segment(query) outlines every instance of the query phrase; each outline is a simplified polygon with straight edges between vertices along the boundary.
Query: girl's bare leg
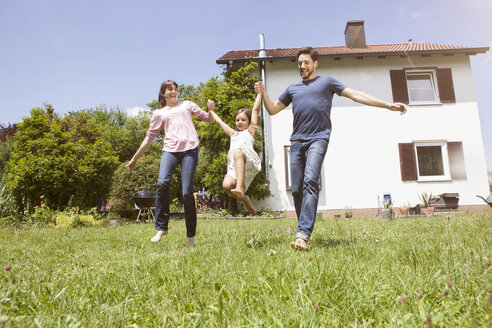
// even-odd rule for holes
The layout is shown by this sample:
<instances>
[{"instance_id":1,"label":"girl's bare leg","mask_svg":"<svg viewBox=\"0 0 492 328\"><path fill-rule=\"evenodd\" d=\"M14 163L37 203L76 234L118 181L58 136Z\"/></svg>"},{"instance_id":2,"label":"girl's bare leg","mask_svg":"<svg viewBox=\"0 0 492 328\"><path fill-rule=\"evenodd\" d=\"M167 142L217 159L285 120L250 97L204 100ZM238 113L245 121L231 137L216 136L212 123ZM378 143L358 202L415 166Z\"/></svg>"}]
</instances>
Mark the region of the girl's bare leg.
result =
<instances>
[{"instance_id":1,"label":"girl's bare leg","mask_svg":"<svg viewBox=\"0 0 492 328\"><path fill-rule=\"evenodd\" d=\"M240 192L240 194L244 194L245 190L244 186L245 166L246 157L244 153L239 150L234 152L234 161L236 176L236 187L230 191L234 192L232 193L236 193Z\"/></svg>"},{"instance_id":2,"label":"girl's bare leg","mask_svg":"<svg viewBox=\"0 0 492 328\"><path fill-rule=\"evenodd\" d=\"M251 202L248 196L244 195L244 193L236 188L236 180L233 178L229 176L225 176L224 178L223 185L223 189L231 196L235 198L244 202L248 210L251 214L255 214L256 213L256 209L255 208Z\"/></svg>"},{"instance_id":3,"label":"girl's bare leg","mask_svg":"<svg viewBox=\"0 0 492 328\"><path fill-rule=\"evenodd\" d=\"M226 175L224 178L222 186L225 192L230 196L236 198L236 197L232 192L231 190L236 188L236 181L233 177Z\"/></svg>"},{"instance_id":4,"label":"girl's bare leg","mask_svg":"<svg viewBox=\"0 0 492 328\"><path fill-rule=\"evenodd\" d=\"M189 238L188 236L187 241L187 246L191 248L196 246L195 245L194 237Z\"/></svg>"}]
</instances>

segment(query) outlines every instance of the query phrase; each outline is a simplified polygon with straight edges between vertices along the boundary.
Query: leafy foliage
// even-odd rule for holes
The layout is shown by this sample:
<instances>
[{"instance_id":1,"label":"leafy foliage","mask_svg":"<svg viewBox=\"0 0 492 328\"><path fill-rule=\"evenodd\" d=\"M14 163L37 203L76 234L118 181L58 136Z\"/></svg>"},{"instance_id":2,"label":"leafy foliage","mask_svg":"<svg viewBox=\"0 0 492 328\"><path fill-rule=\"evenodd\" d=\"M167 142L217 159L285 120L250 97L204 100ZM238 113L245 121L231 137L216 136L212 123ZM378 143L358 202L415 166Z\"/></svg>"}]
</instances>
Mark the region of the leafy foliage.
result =
<instances>
[{"instance_id":1,"label":"leafy foliage","mask_svg":"<svg viewBox=\"0 0 492 328\"><path fill-rule=\"evenodd\" d=\"M4 172L5 167L10 157L10 154L13 148L13 138L17 129L17 125L13 124L6 125L0 124L0 172Z\"/></svg>"},{"instance_id":2,"label":"leafy foliage","mask_svg":"<svg viewBox=\"0 0 492 328\"><path fill-rule=\"evenodd\" d=\"M239 108L252 108L256 95L254 91L254 83L259 80L251 74L258 65L252 61L237 70L223 73L224 79L212 78L195 88L180 86L180 97L188 99L196 103L201 107L206 108L207 99L213 99L216 104L216 112L225 123L232 127L235 127L234 115ZM228 197L222 188L222 182L227 170L227 155L230 144L230 139L220 128L217 124L211 124L201 121L195 121L196 126L200 139L201 150L199 164L197 170L195 185L199 189L205 189L214 196L224 199ZM264 169L257 175L248 189L247 194L259 199L267 197L270 193ZM263 132L258 131L254 146L260 157L263 150Z\"/></svg>"},{"instance_id":3,"label":"leafy foliage","mask_svg":"<svg viewBox=\"0 0 492 328\"><path fill-rule=\"evenodd\" d=\"M149 125L150 119L149 113L142 112L135 117L131 117L118 109L108 109L103 106L83 111L92 117L97 127L101 132L102 138L111 144L112 148L116 153L120 162L124 162L130 160L133 155L139 147L146 134L146 131ZM154 147L161 148L157 143Z\"/></svg>"},{"instance_id":4,"label":"leafy foliage","mask_svg":"<svg viewBox=\"0 0 492 328\"><path fill-rule=\"evenodd\" d=\"M134 208L134 203L133 198L136 192L143 190L154 191L159 171L160 157L150 153L146 153L140 158L134 172L129 172L125 165L128 163L123 163L118 167L113 176L110 194L110 203L112 209L125 209Z\"/></svg>"},{"instance_id":5,"label":"leafy foliage","mask_svg":"<svg viewBox=\"0 0 492 328\"><path fill-rule=\"evenodd\" d=\"M54 209L61 209L71 203L84 208L92 206L108 191L111 177L118 161L110 144L101 137L101 133L91 116L84 112L71 113L63 119L54 113L54 108L49 104L43 108L35 108L31 110L31 116L23 120L18 126L18 130L15 136L14 148L7 166L7 182L13 193L19 210L29 209L39 204L40 195L45 195L47 205Z\"/></svg>"}]
</instances>

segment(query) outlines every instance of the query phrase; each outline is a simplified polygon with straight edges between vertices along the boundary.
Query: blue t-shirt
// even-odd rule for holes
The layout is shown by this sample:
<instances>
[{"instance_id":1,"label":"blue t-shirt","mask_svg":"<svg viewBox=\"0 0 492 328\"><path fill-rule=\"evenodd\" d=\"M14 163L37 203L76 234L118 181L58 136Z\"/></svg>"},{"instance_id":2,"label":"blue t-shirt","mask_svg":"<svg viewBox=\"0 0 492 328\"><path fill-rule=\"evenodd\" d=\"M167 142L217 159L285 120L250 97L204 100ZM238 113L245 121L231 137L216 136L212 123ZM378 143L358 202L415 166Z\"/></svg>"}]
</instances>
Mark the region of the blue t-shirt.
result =
<instances>
[{"instance_id":1,"label":"blue t-shirt","mask_svg":"<svg viewBox=\"0 0 492 328\"><path fill-rule=\"evenodd\" d=\"M346 88L344 84L329 76L317 76L316 78L290 85L282 94L278 99L287 107L292 102L293 120L293 132L291 136L290 141L300 140L307 141L314 139L329 139L332 128L330 117L333 97L335 93L340 96L341 92Z\"/></svg>"}]
</instances>

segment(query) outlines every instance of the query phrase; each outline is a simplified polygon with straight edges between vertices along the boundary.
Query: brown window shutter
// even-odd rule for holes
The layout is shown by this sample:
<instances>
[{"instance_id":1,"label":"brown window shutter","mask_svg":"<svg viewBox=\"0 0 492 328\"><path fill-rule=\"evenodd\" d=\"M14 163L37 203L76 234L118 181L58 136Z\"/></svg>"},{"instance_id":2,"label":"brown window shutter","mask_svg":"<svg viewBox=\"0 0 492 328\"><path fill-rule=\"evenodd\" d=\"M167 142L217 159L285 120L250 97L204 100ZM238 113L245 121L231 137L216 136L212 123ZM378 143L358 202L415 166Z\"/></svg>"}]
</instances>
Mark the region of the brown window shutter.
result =
<instances>
[{"instance_id":1,"label":"brown window shutter","mask_svg":"<svg viewBox=\"0 0 492 328\"><path fill-rule=\"evenodd\" d=\"M414 148L414 143L402 143L398 145L399 147L400 164L401 174L402 181L415 181L418 179Z\"/></svg>"},{"instance_id":2,"label":"brown window shutter","mask_svg":"<svg viewBox=\"0 0 492 328\"><path fill-rule=\"evenodd\" d=\"M451 179L456 180L466 180L466 172L464 156L463 151L463 147L462 142L449 142L447 143L449 162Z\"/></svg>"},{"instance_id":3,"label":"brown window shutter","mask_svg":"<svg viewBox=\"0 0 492 328\"><path fill-rule=\"evenodd\" d=\"M393 102L399 102L407 104L409 103L409 99L405 71L403 70L390 70L390 76L392 88L393 98Z\"/></svg>"},{"instance_id":4,"label":"brown window shutter","mask_svg":"<svg viewBox=\"0 0 492 328\"><path fill-rule=\"evenodd\" d=\"M450 68L441 68L437 70L437 76L438 86L441 103L456 103L454 88L451 70Z\"/></svg>"}]
</instances>

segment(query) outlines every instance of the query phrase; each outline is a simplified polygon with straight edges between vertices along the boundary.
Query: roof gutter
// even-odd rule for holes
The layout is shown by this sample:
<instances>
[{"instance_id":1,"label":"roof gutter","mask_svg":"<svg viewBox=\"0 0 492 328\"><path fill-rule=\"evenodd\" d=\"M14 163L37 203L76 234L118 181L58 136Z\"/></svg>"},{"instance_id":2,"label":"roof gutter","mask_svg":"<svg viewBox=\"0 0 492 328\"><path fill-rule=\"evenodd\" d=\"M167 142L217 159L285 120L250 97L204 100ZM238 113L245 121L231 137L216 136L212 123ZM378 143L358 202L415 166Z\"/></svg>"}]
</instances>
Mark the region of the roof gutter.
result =
<instances>
[{"instance_id":1,"label":"roof gutter","mask_svg":"<svg viewBox=\"0 0 492 328\"><path fill-rule=\"evenodd\" d=\"M367 56L365 57L391 56L399 56L422 55L445 54L449 55L454 54L465 54L469 56L487 52L491 48L487 47L482 47L478 48L454 49L430 50L416 50L408 51L364 52L345 53L319 54L320 57L332 57L336 58L343 57L345 58ZM265 57L246 57L238 58L220 59L216 60L216 64L229 64L232 62L242 62L253 61L260 62L265 60ZM269 60L295 59L294 55L289 56L268 56Z\"/></svg>"}]
</instances>

